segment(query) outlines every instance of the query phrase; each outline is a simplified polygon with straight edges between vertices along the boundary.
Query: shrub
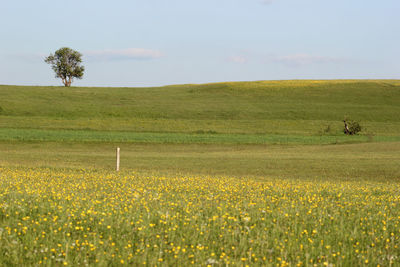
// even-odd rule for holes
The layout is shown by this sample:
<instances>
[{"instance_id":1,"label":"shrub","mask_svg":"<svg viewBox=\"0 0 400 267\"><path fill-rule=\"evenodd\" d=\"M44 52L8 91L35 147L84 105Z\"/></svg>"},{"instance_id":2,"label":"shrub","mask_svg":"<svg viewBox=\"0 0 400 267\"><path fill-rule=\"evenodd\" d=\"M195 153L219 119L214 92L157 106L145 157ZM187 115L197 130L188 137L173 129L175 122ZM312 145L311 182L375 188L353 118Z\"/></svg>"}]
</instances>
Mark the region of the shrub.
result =
<instances>
[{"instance_id":1,"label":"shrub","mask_svg":"<svg viewBox=\"0 0 400 267\"><path fill-rule=\"evenodd\" d=\"M354 135L361 131L361 127L359 123L359 122L345 119L344 122L344 133L348 135Z\"/></svg>"}]
</instances>

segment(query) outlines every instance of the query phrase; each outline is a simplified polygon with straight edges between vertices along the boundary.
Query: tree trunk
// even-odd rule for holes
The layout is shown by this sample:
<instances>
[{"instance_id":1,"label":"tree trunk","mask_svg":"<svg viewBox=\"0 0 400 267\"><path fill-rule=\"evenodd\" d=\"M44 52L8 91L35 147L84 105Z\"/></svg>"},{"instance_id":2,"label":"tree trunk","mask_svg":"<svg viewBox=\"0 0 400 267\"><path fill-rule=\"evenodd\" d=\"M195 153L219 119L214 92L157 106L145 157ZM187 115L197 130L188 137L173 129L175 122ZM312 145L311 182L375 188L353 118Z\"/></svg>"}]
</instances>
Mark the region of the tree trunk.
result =
<instances>
[{"instance_id":1,"label":"tree trunk","mask_svg":"<svg viewBox=\"0 0 400 267\"><path fill-rule=\"evenodd\" d=\"M68 84L67 79L62 78L62 81L65 87L68 87Z\"/></svg>"},{"instance_id":2,"label":"tree trunk","mask_svg":"<svg viewBox=\"0 0 400 267\"><path fill-rule=\"evenodd\" d=\"M72 77L70 77L72 76L68 77L68 80L67 85L68 83L67 87L70 87L72 82Z\"/></svg>"},{"instance_id":3,"label":"tree trunk","mask_svg":"<svg viewBox=\"0 0 400 267\"><path fill-rule=\"evenodd\" d=\"M71 77L67 78L69 79L65 78L66 79L62 78L62 81L65 87L70 87L70 86L72 82L72 78Z\"/></svg>"}]
</instances>

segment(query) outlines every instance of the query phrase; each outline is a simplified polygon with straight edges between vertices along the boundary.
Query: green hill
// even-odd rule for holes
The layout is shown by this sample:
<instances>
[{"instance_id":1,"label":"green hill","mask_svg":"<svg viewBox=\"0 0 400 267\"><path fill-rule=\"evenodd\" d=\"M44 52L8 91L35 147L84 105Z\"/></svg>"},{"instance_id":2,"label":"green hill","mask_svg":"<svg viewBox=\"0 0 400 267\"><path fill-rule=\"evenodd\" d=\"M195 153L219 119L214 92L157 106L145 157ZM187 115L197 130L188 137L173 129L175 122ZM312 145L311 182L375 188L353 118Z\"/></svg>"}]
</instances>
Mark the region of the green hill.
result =
<instances>
[{"instance_id":1,"label":"green hill","mask_svg":"<svg viewBox=\"0 0 400 267\"><path fill-rule=\"evenodd\" d=\"M105 88L0 86L0 166L19 167L90 168L110 170L114 168L115 146L121 146L122 169L147 173L211 175L274 177L281 178L294 177L312 179L367 179L387 181L400 179L400 149L400 80L347 80L343 81L270 81L185 85L145 88ZM345 136L342 131L345 116L360 122L364 129L358 136Z\"/></svg>"},{"instance_id":2,"label":"green hill","mask_svg":"<svg viewBox=\"0 0 400 267\"><path fill-rule=\"evenodd\" d=\"M7 139L5 129L17 129L33 129L58 130L52 133L58 136L63 135L61 130L79 129L85 131L151 133L222 134L306 136L318 136L322 134L330 136L342 136L343 118L347 117L359 121L363 127L362 135L389 136L400 136L400 80L357 80L301 81L269 81L243 82L139 88L40 87L24 86L0 86L0 126L3 130L0 136Z\"/></svg>"}]
</instances>

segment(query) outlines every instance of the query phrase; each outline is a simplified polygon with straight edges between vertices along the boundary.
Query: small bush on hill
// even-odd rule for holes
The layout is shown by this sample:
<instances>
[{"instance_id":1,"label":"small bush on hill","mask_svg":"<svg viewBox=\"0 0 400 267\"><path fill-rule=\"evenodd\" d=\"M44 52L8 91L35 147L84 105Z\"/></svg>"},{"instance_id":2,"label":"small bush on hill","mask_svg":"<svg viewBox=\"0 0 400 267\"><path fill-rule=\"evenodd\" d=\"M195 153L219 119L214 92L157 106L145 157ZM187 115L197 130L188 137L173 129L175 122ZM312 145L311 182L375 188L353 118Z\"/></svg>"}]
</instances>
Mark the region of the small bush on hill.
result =
<instances>
[{"instance_id":1,"label":"small bush on hill","mask_svg":"<svg viewBox=\"0 0 400 267\"><path fill-rule=\"evenodd\" d=\"M359 123L360 122L345 119L343 122L344 122L344 133L348 135L354 135L361 131L361 127Z\"/></svg>"}]
</instances>

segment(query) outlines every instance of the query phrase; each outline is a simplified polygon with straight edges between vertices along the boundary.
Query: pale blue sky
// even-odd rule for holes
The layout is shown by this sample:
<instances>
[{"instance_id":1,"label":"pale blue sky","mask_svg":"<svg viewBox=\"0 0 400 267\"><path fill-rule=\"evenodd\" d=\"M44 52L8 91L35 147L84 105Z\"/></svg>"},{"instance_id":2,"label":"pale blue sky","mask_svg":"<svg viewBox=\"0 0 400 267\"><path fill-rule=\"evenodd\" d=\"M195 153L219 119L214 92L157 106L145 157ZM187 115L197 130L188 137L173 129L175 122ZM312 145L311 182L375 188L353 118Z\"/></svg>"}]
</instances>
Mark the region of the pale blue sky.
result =
<instances>
[{"instance_id":1,"label":"pale blue sky","mask_svg":"<svg viewBox=\"0 0 400 267\"><path fill-rule=\"evenodd\" d=\"M400 78L400 0L394 0L113 0L0 0L0 84L43 85L61 85L60 81L55 78L50 66L43 62L43 58L61 47L66 46L82 52L86 70L83 80L74 81L74 86L141 86L228 81L273 80L290 79L338 79L359 78L363 79Z\"/></svg>"}]
</instances>

